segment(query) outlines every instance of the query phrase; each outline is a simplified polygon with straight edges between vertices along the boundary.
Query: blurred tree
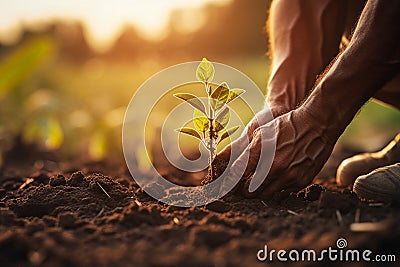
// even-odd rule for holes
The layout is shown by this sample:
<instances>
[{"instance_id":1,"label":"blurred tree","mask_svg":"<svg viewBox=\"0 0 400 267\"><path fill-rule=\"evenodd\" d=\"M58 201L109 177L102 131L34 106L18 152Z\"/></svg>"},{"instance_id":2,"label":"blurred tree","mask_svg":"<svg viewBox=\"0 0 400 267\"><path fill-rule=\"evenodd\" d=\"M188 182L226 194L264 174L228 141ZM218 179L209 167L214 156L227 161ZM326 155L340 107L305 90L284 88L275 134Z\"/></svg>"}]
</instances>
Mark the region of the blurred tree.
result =
<instances>
[{"instance_id":1,"label":"blurred tree","mask_svg":"<svg viewBox=\"0 0 400 267\"><path fill-rule=\"evenodd\" d=\"M99 160L111 154L120 156L120 126L122 122L123 112L131 93L131 88L137 88L145 79L163 66L190 60L196 60L206 56L215 61L224 61L232 58L261 57L267 49L266 36L263 29L265 24L267 7L270 1L253 1L233 0L231 3L223 6L211 4L199 11L182 9L173 13L164 39L157 41L144 39L133 26L127 26L110 50L104 53L93 52L86 39L84 29L80 22L53 21L45 27L25 28L18 43L11 45L0 45L0 133L0 152L12 149L13 144L32 142L46 149L56 149L66 142L61 148L68 151L70 155L76 154L83 155ZM189 24L195 22L199 25L191 28Z\"/></svg>"},{"instance_id":2,"label":"blurred tree","mask_svg":"<svg viewBox=\"0 0 400 267\"><path fill-rule=\"evenodd\" d=\"M209 5L204 10L206 18L203 26L197 31L187 34L181 34L177 29L179 23L186 23L176 18L177 14L172 17L169 27L171 32L161 45L162 49L162 54L168 57L172 57L176 55L184 55L191 58L200 58L206 55L214 60L222 60L231 57L259 56L264 54L267 49L267 41L265 31L265 23L267 16L267 11L270 1L249 1L235 0L230 5L222 6Z\"/></svg>"},{"instance_id":3,"label":"blurred tree","mask_svg":"<svg viewBox=\"0 0 400 267\"><path fill-rule=\"evenodd\" d=\"M92 58L95 54L89 46L85 38L84 31L82 24L77 22L73 23L68 23L56 22L49 27L48 31L53 35L58 46L60 52L61 60L65 60L78 62L82 62Z\"/></svg>"},{"instance_id":4,"label":"blurred tree","mask_svg":"<svg viewBox=\"0 0 400 267\"><path fill-rule=\"evenodd\" d=\"M265 31L265 23L267 16L267 11L270 1L251 1L235 0L230 4L225 6L209 5L199 12L204 12L204 20L202 27L191 32L187 32L180 30L188 17L182 14L186 12L193 12L193 10L188 11L184 9L175 11L172 15L167 28L167 37L159 41L144 40L132 26L127 26L112 48L104 55L108 60L117 61L131 61L143 59L155 58L170 62L180 62L186 60L191 60L201 58L205 55L210 58L217 61L222 61L227 58L232 58L253 56L258 57L264 54L267 50L267 41Z\"/></svg>"},{"instance_id":5,"label":"blurred tree","mask_svg":"<svg viewBox=\"0 0 400 267\"><path fill-rule=\"evenodd\" d=\"M105 58L109 61L133 61L144 56L147 57L154 57L156 45L152 42L145 40L138 34L136 29L132 26L126 26L120 37L116 40L114 44L109 51L104 53L103 58Z\"/></svg>"}]
</instances>

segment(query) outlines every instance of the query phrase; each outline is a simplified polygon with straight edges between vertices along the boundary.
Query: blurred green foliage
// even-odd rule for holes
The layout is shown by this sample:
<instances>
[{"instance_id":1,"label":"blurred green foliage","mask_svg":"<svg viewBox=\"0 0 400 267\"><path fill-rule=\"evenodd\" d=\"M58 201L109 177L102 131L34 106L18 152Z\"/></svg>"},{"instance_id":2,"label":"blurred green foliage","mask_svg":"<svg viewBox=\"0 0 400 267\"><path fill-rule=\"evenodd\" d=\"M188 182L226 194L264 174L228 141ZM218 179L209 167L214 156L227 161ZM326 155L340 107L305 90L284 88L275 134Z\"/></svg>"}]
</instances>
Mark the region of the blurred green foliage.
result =
<instances>
[{"instance_id":1,"label":"blurred green foliage","mask_svg":"<svg viewBox=\"0 0 400 267\"><path fill-rule=\"evenodd\" d=\"M109 66L100 60L94 58L82 63L78 63L61 59L57 45L52 38L44 36L39 36L29 39L11 49L0 58L0 160L6 151L12 149L17 139L27 144L36 144L40 150L60 150L66 158L81 157L97 160L103 159L107 153L120 156L120 140L121 126L126 106L134 90L149 74L141 74L140 70L133 76L134 70L131 65Z\"/></svg>"},{"instance_id":2,"label":"blurred green foliage","mask_svg":"<svg viewBox=\"0 0 400 267\"><path fill-rule=\"evenodd\" d=\"M37 78L42 75L46 68L53 59L56 52L56 47L51 39L44 37L33 38L17 47L7 54L0 60L0 114L3 114L0 118L0 154L7 150L12 148L16 136L24 135L27 141L38 142L42 142L50 147L58 147L62 141L62 132L59 124L56 118L52 118L48 115L54 110L50 107L50 101L47 101L46 105L42 105L38 102L31 103L32 99L30 96L35 89L34 85ZM36 124L31 122L36 120Z\"/></svg>"},{"instance_id":3,"label":"blurred green foliage","mask_svg":"<svg viewBox=\"0 0 400 267\"><path fill-rule=\"evenodd\" d=\"M65 160L83 158L99 160L107 157L122 160L121 141L121 130L125 109L135 90L149 77L166 67L183 61L168 61L152 58L130 62L108 61L100 56L91 56L78 61L70 60L60 50L60 45L53 39L45 35L39 35L28 39L3 53L0 58L0 165L5 152L13 148L16 139L20 138L23 142L37 144L40 149L61 151ZM355 146L359 149L378 147L400 129L400 111L371 102L364 106L362 110L346 131L340 140L344 145ZM216 60L236 68L248 75L262 90L266 88L269 62L265 56L241 56ZM140 163L140 155L138 151L138 160ZM171 105L177 104L171 101Z\"/></svg>"},{"instance_id":4,"label":"blurred green foliage","mask_svg":"<svg viewBox=\"0 0 400 267\"><path fill-rule=\"evenodd\" d=\"M19 86L30 77L34 74L36 70L42 66L44 62L53 57L55 51L55 46L52 40L48 38L34 38L23 44L12 52L11 54L7 55L0 65L0 100L6 96L9 91Z\"/></svg>"},{"instance_id":5,"label":"blurred green foliage","mask_svg":"<svg viewBox=\"0 0 400 267\"><path fill-rule=\"evenodd\" d=\"M375 151L381 148L397 134L400 130L400 111L392 107L383 104L374 100L369 100L362 108L350 125L349 125L340 139L340 143L345 146L356 150Z\"/></svg>"},{"instance_id":6,"label":"blurred green foliage","mask_svg":"<svg viewBox=\"0 0 400 267\"><path fill-rule=\"evenodd\" d=\"M244 1L236 0L229 5L223 6L211 4L203 9L206 15L205 26L191 33L180 31L183 21L184 10L173 12L167 26L166 37L161 40L153 41L145 39L133 26L126 26L110 49L101 53L94 51L89 45L83 23L53 19L41 26L21 24L22 28L21 37L14 45L0 45L0 160L5 151L11 150L20 140L24 143L36 144L40 149L61 152L64 159L85 158L99 160L107 157L122 159L121 146L121 130L125 109L136 88L152 75L166 67L207 56L218 62L230 64L235 60L237 69L246 70L267 62L262 57L267 44L263 28L265 24L268 1L255 1L250 4ZM263 66L262 74L255 79L266 81L266 71ZM139 162L143 152L137 152ZM151 140L154 133L147 134Z\"/></svg>"}]
</instances>

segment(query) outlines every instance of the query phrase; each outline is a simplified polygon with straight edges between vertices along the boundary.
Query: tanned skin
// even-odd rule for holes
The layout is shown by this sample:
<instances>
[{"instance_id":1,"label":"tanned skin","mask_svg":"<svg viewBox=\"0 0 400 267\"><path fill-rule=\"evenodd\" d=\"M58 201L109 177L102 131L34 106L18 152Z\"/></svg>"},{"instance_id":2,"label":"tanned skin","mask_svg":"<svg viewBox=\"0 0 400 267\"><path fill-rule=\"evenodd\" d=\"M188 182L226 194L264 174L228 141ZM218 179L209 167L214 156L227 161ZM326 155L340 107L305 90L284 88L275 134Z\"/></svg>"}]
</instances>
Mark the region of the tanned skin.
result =
<instances>
[{"instance_id":1,"label":"tanned skin","mask_svg":"<svg viewBox=\"0 0 400 267\"><path fill-rule=\"evenodd\" d=\"M344 130L365 102L373 96L400 109L400 86L395 86L400 68L400 0L368 0L364 6L364 1L340 0L274 0L270 12L269 33L273 63L268 88L267 102L275 119L272 119L268 110L261 111L247 126L241 137L223 150L217 157L226 159L233 157L234 161L230 168L230 176L235 176L245 170L239 190L245 195L269 197L275 192L283 190L296 191L310 184L330 155L334 145ZM275 137L270 135L276 132L276 150L271 169L261 186L254 192L248 192L248 186L259 162L266 162L268 158L260 158L261 148L269 148ZM343 34L349 31L349 23L355 20L354 32L348 46L340 54L339 45ZM362 16L356 21L358 9ZM239 151L236 155L230 151Z\"/></svg>"}]
</instances>

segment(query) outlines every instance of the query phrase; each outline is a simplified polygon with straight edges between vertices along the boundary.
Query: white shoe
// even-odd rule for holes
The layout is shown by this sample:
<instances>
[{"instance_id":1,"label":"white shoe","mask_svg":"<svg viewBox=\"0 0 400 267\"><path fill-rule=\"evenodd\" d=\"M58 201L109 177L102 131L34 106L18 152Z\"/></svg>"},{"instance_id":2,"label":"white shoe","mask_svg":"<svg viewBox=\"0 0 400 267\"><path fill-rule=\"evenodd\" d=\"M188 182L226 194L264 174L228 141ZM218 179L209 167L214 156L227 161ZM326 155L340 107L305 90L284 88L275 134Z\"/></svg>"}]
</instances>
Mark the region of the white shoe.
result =
<instances>
[{"instance_id":1,"label":"white shoe","mask_svg":"<svg viewBox=\"0 0 400 267\"><path fill-rule=\"evenodd\" d=\"M396 164L376 169L368 174L358 177L354 183L353 190L361 200L389 203L388 202L400 201L400 163L396 163Z\"/></svg>"},{"instance_id":2,"label":"white shoe","mask_svg":"<svg viewBox=\"0 0 400 267\"><path fill-rule=\"evenodd\" d=\"M336 181L338 185L344 187L351 186L354 182L359 176L367 174L376 169L385 166L391 165L395 163L400 162L400 134L397 134L393 141L392 141L384 148L380 151L372 153L365 153L354 156L343 161L338 168L336 176Z\"/></svg>"}]
</instances>

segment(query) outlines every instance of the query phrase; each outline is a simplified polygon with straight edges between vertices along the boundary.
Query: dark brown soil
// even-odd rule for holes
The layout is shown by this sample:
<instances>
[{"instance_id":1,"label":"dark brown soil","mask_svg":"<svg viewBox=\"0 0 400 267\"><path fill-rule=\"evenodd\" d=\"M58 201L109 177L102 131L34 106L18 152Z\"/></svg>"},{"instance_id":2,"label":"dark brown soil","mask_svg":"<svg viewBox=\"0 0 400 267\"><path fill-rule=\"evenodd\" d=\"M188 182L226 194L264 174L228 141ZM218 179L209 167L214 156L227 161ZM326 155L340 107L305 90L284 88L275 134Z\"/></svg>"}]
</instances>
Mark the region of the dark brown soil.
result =
<instances>
[{"instance_id":1,"label":"dark brown soil","mask_svg":"<svg viewBox=\"0 0 400 267\"><path fill-rule=\"evenodd\" d=\"M399 262L400 210L398 205L373 206L359 202L355 195L347 189L338 189L334 182L335 169L341 159L350 154L342 150L336 152L312 185L297 194L286 195L276 194L272 200L248 199L232 195L203 207L181 208L161 204L150 197L139 188L123 167L93 165L71 168L47 160L30 167L19 168L7 166L0 173L0 266L219 266L268 266L272 262L258 262L256 253L267 244L269 249L313 249L317 251L331 247L336 248L336 240L341 237L347 240L349 248L371 249L374 254L394 254ZM361 222L380 222L383 229L369 232L352 232L350 226L359 212ZM323 264L319 262L300 262L296 264L305 266ZM323 262L324 265L344 266L344 262ZM288 265L274 260L273 265ZM365 262L359 262L356 266L365 266ZM100 170L103 174L93 173Z\"/></svg>"},{"instance_id":2,"label":"dark brown soil","mask_svg":"<svg viewBox=\"0 0 400 267\"><path fill-rule=\"evenodd\" d=\"M208 167L207 172L207 173L201 182L201 185L205 185L212 182L214 180L221 176L221 175L226 169L229 163L224 160L216 158L211 166ZM212 172L211 170L212 168Z\"/></svg>"}]
</instances>

